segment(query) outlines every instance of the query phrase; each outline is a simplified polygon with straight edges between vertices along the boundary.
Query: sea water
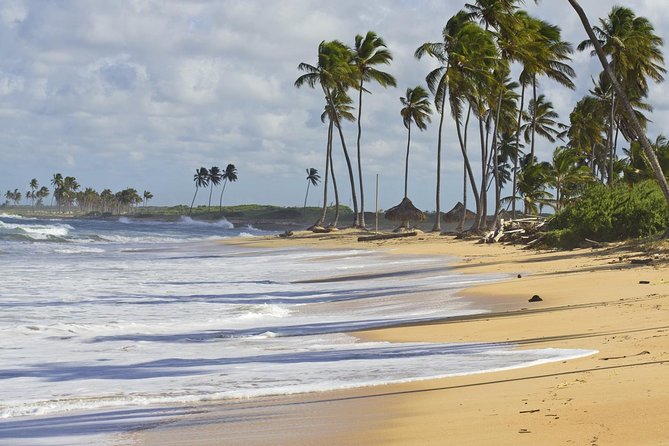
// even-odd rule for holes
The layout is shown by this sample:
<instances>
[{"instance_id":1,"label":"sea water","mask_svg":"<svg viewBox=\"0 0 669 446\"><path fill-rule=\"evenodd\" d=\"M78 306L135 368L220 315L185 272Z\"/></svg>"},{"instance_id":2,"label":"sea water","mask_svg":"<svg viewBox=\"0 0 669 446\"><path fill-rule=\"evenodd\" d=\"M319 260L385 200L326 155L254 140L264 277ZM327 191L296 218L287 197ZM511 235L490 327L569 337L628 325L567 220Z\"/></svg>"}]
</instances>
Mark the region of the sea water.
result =
<instances>
[{"instance_id":1,"label":"sea water","mask_svg":"<svg viewBox=\"0 0 669 446\"><path fill-rule=\"evenodd\" d=\"M0 213L0 444L79 444L112 442L115 434L174 414L186 403L368 386L523 367L592 354L585 350L518 349L506 344L457 344L363 342L346 333L355 330L480 313L485 311L458 297L458 291L471 285L501 278L494 275L463 275L452 272L443 257L410 257L363 250L257 249L222 243L224 239L272 234L249 227L237 228L224 219L210 224L185 217L175 222L146 221L129 218L106 220L72 219L35 219Z\"/></svg>"}]
</instances>

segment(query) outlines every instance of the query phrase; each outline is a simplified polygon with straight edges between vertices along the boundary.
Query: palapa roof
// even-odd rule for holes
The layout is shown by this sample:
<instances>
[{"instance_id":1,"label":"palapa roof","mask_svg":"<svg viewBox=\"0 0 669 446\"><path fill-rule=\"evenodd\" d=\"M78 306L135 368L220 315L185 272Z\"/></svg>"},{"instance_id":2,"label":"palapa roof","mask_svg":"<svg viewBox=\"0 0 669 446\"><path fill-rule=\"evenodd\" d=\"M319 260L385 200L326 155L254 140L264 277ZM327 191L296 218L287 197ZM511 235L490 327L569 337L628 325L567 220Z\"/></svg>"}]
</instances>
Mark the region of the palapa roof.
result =
<instances>
[{"instance_id":1,"label":"palapa roof","mask_svg":"<svg viewBox=\"0 0 669 446\"><path fill-rule=\"evenodd\" d=\"M401 203L387 210L384 216L387 219L393 221L422 221L426 219L426 215L420 210L414 206L410 199L404 197Z\"/></svg>"},{"instance_id":2,"label":"palapa roof","mask_svg":"<svg viewBox=\"0 0 669 446\"><path fill-rule=\"evenodd\" d=\"M446 222L459 222L461 219L464 206L461 202L458 202L451 210L443 214L442 219ZM476 214L470 210L466 210L466 214L465 219L467 220L471 220L475 218Z\"/></svg>"}]
</instances>

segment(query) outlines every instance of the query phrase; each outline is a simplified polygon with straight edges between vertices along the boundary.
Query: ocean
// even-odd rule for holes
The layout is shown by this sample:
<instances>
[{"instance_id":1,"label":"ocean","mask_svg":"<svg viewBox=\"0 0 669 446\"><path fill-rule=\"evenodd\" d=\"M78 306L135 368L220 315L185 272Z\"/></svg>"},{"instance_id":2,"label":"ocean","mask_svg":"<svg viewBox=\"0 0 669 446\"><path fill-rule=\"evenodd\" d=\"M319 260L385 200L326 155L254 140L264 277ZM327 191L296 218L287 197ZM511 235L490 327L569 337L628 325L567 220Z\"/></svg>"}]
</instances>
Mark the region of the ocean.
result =
<instances>
[{"instance_id":1,"label":"ocean","mask_svg":"<svg viewBox=\"0 0 669 446\"><path fill-rule=\"evenodd\" d=\"M495 275L464 275L453 272L443 257L402 256L362 249L326 250L293 248L261 249L224 244L223 240L273 234L250 227L237 228L224 219L210 224L184 217L175 222L148 221L123 217L115 219L38 219L0 213L0 445L118 444L119 434L187 411L186 406L197 402L323 391L477 373L523 367L592 354L586 350L518 349L506 343L458 344L364 342L346 333L356 330L487 312L457 295L466 286L502 279Z\"/></svg>"}]
</instances>

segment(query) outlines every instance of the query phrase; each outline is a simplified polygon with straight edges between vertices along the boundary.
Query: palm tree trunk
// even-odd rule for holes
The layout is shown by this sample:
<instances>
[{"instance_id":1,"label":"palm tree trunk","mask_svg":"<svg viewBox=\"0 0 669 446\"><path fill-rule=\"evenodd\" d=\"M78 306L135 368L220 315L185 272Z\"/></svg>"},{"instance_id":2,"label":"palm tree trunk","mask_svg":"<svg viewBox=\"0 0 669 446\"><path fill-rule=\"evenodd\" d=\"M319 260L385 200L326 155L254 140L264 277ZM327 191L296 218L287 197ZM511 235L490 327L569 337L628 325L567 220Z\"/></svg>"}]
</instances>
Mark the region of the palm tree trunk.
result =
<instances>
[{"instance_id":1,"label":"palm tree trunk","mask_svg":"<svg viewBox=\"0 0 669 446\"><path fill-rule=\"evenodd\" d=\"M615 76L608 63L605 55L595 35L586 15L581 7L576 0L568 0L578 15L590 39L603 67L609 78L623 108L623 110L631 125L634 132L639 139L645 154L650 165L662 190L668 205L669 205L669 186L655 153L637 118L631 105L627 97ZM666 231L665 236L669 236L669 230Z\"/></svg>"},{"instance_id":2,"label":"palm tree trunk","mask_svg":"<svg viewBox=\"0 0 669 446\"><path fill-rule=\"evenodd\" d=\"M408 194L408 166L409 162L410 144L411 126L411 122L409 119L407 145L405 163L405 167L404 190L404 198L407 198Z\"/></svg>"},{"instance_id":3,"label":"palm tree trunk","mask_svg":"<svg viewBox=\"0 0 669 446\"><path fill-rule=\"evenodd\" d=\"M608 178L608 184L611 185L613 184L613 174L615 154L614 136L615 112L615 93L616 92L612 91L610 114L609 136L608 134L609 144L609 155Z\"/></svg>"},{"instance_id":4,"label":"palm tree trunk","mask_svg":"<svg viewBox=\"0 0 669 446\"><path fill-rule=\"evenodd\" d=\"M459 120L456 119L456 130L461 150L466 171L469 178L473 196L475 197L475 203L477 211L477 216L480 212L480 203L478 199L478 190L472 167L468 157L466 145L466 140L467 130L471 108L471 106L466 120L465 133L465 138L463 139ZM474 230L476 223L476 219L472 228ZM464 203L466 211L466 199Z\"/></svg>"},{"instance_id":5,"label":"palm tree trunk","mask_svg":"<svg viewBox=\"0 0 669 446\"><path fill-rule=\"evenodd\" d=\"M308 179L307 184L306 193L304 202L303 211L303 213L306 209L306 207L307 201L309 188L310 182Z\"/></svg>"},{"instance_id":6,"label":"palm tree trunk","mask_svg":"<svg viewBox=\"0 0 669 446\"><path fill-rule=\"evenodd\" d=\"M463 207L461 220L457 228L458 231L462 231L464 227L466 219L467 203L467 165L468 161L467 156L467 146L468 126L471 113L471 106L468 107L467 116L465 122L464 134L464 138L462 138L460 132L459 123L456 124L457 128L458 136L460 143L463 157L467 162L463 161L463 201L462 199Z\"/></svg>"},{"instance_id":7,"label":"palm tree trunk","mask_svg":"<svg viewBox=\"0 0 669 446\"><path fill-rule=\"evenodd\" d=\"M341 142L348 170L351 189L354 215L353 227L358 227L358 205L353 170L343 134L340 121L337 113L333 113L336 127L337 127ZM328 88L324 88L326 96L332 110L336 110L333 102L331 94Z\"/></svg>"},{"instance_id":8,"label":"palm tree trunk","mask_svg":"<svg viewBox=\"0 0 669 446\"><path fill-rule=\"evenodd\" d=\"M214 183L210 184L210 192L208 204L208 210L210 213L211 209L211 200L213 189L213 184Z\"/></svg>"},{"instance_id":9,"label":"palm tree trunk","mask_svg":"<svg viewBox=\"0 0 669 446\"><path fill-rule=\"evenodd\" d=\"M329 177L330 163L330 153L332 142L332 131L333 123L330 119L328 126L328 132L326 148L326 155L325 176L324 183L323 202L323 206L321 216L315 224L317 226L322 226L326 218L327 208L327 193Z\"/></svg>"},{"instance_id":10,"label":"palm tree trunk","mask_svg":"<svg viewBox=\"0 0 669 446\"><path fill-rule=\"evenodd\" d=\"M516 210L517 188L518 162L520 138L520 133L522 114L524 106L524 102L525 84L521 80L521 98L519 110L518 114L517 127L515 146L514 155L514 163L512 187L512 218L516 219Z\"/></svg>"},{"instance_id":11,"label":"palm tree trunk","mask_svg":"<svg viewBox=\"0 0 669 446\"><path fill-rule=\"evenodd\" d=\"M340 204L337 184L336 182L336 178L333 165L332 152L332 139L331 137L330 149L329 153L330 163L330 169L333 186L335 197L335 216L334 220L330 225L334 227L337 227L340 214Z\"/></svg>"},{"instance_id":12,"label":"palm tree trunk","mask_svg":"<svg viewBox=\"0 0 669 446\"><path fill-rule=\"evenodd\" d=\"M483 120L478 116L480 142L481 148L481 185L479 191L480 193L478 199L480 203L479 210L477 217L476 230L481 230L486 227L487 201L486 187L487 183L487 156L485 144L484 125Z\"/></svg>"},{"instance_id":13,"label":"palm tree trunk","mask_svg":"<svg viewBox=\"0 0 669 446\"><path fill-rule=\"evenodd\" d=\"M357 150L358 172L359 178L360 200L360 214L358 222L361 227L366 227L365 221L364 210L364 199L363 180L361 160L361 120L362 108L363 86L363 80L361 76L359 88L359 101L357 125L358 132L357 135Z\"/></svg>"},{"instance_id":14,"label":"palm tree trunk","mask_svg":"<svg viewBox=\"0 0 669 446\"><path fill-rule=\"evenodd\" d=\"M440 201L441 157L442 136L442 132L445 109L444 111L446 92L444 92L442 96L439 127L438 132L437 158L436 179L436 190L435 199L436 203L435 220L432 230L434 232L441 231L441 222Z\"/></svg>"},{"instance_id":15,"label":"palm tree trunk","mask_svg":"<svg viewBox=\"0 0 669 446\"><path fill-rule=\"evenodd\" d=\"M532 126L531 149L531 154L530 159L534 161L535 147L536 125L536 118L537 106L536 102L537 98L536 93L537 92L536 87L536 74L532 76L533 97L534 105L532 115Z\"/></svg>"},{"instance_id":16,"label":"palm tree trunk","mask_svg":"<svg viewBox=\"0 0 669 446\"><path fill-rule=\"evenodd\" d=\"M500 116L503 92L500 92L497 107L493 132L492 151L492 158L495 189L495 209L494 214L493 229L497 228L501 206L501 187L499 175L498 150L497 143L497 135Z\"/></svg>"},{"instance_id":17,"label":"palm tree trunk","mask_svg":"<svg viewBox=\"0 0 669 446\"><path fill-rule=\"evenodd\" d=\"M222 200L223 194L225 190L226 185L228 180L227 181L227 177L223 182L222 191L220 195L219 206L219 212L222 212Z\"/></svg>"},{"instance_id":18,"label":"palm tree trunk","mask_svg":"<svg viewBox=\"0 0 669 446\"><path fill-rule=\"evenodd\" d=\"M194 197L193 197L189 212L189 217L192 213L192 210L194 203L195 200L197 195L198 189L197 185L196 187ZM120 211L119 212L120 214Z\"/></svg>"}]
</instances>

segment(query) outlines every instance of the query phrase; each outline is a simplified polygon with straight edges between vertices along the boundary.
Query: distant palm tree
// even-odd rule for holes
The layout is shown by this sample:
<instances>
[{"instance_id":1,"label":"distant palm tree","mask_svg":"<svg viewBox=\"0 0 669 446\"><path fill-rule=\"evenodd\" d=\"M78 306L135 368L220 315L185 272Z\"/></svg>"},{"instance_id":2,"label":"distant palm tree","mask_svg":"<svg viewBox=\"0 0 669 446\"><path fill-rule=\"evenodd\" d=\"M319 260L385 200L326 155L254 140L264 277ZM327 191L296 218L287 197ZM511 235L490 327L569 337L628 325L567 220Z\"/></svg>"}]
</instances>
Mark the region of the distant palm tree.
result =
<instances>
[{"instance_id":1,"label":"distant palm tree","mask_svg":"<svg viewBox=\"0 0 669 446\"><path fill-rule=\"evenodd\" d=\"M211 211L211 200L213 189L214 187L219 185L222 179L222 175L220 169L216 166L212 166L209 170L208 178L210 186L210 192L208 206L208 210Z\"/></svg>"},{"instance_id":2,"label":"distant palm tree","mask_svg":"<svg viewBox=\"0 0 669 446\"><path fill-rule=\"evenodd\" d=\"M153 198L153 194L149 191L144 190L143 195L144 206L145 208L149 200Z\"/></svg>"},{"instance_id":3,"label":"distant palm tree","mask_svg":"<svg viewBox=\"0 0 669 446\"><path fill-rule=\"evenodd\" d=\"M356 35L355 42L352 54L352 59L356 72L358 83L357 88L359 92L358 113L357 124L358 128L357 141L357 153L360 195L360 210L359 225L365 228L364 209L364 196L360 140L361 142L361 126L362 104L363 92L370 92L364 88L364 82L369 82L374 81L383 87L396 86L396 82L393 76L385 72L378 70L373 66L384 64L388 65L392 60L392 56L383 39L372 31L368 31L364 37L361 35Z\"/></svg>"},{"instance_id":4,"label":"distant palm tree","mask_svg":"<svg viewBox=\"0 0 669 446\"><path fill-rule=\"evenodd\" d=\"M193 206L197 195L198 189L201 187L207 187L209 180L209 173L206 167L201 167L198 169L196 169L196 173L193 178L195 185L195 193L190 207L189 214L191 216Z\"/></svg>"},{"instance_id":5,"label":"distant palm tree","mask_svg":"<svg viewBox=\"0 0 669 446\"><path fill-rule=\"evenodd\" d=\"M39 188L38 181L35 177L30 182L29 186L31 190L29 194L25 194L32 200L32 206L36 205L35 204L36 192Z\"/></svg>"},{"instance_id":6,"label":"distant palm tree","mask_svg":"<svg viewBox=\"0 0 669 446\"><path fill-rule=\"evenodd\" d=\"M52 197L51 205L53 205L53 200L56 199L57 206L60 206L60 200L62 192L63 182L63 177L61 173L57 173L52 176L51 185L53 186L54 190Z\"/></svg>"},{"instance_id":7,"label":"distant palm tree","mask_svg":"<svg viewBox=\"0 0 669 446\"><path fill-rule=\"evenodd\" d=\"M223 181L223 185L219 203L219 213L222 209L222 199L224 191L228 181L233 182L237 181L238 177L237 174L237 170L234 164L228 164L225 170L225 172L220 176Z\"/></svg>"},{"instance_id":8,"label":"distant palm tree","mask_svg":"<svg viewBox=\"0 0 669 446\"><path fill-rule=\"evenodd\" d=\"M307 175L306 179L307 181L307 186L305 198L304 203L303 212L306 208L307 201L309 189L309 185L317 186L320 181L320 176L317 169L313 168L306 169Z\"/></svg>"},{"instance_id":9,"label":"distant palm tree","mask_svg":"<svg viewBox=\"0 0 669 446\"><path fill-rule=\"evenodd\" d=\"M420 131L427 129L427 123L431 123L431 116L432 111L428 97L427 91L421 85L414 88L407 88L406 93L406 97L399 97L403 107L400 112L404 125L408 131L407 145L405 163L404 194L404 198L408 198L408 171L411 135L411 123L414 122Z\"/></svg>"},{"instance_id":10,"label":"distant palm tree","mask_svg":"<svg viewBox=\"0 0 669 446\"><path fill-rule=\"evenodd\" d=\"M555 210L560 211L578 189L582 186L595 179L588 168L580 162L578 153L575 149L567 147L559 147L554 150L551 166L548 173L547 184L555 189Z\"/></svg>"}]
</instances>

